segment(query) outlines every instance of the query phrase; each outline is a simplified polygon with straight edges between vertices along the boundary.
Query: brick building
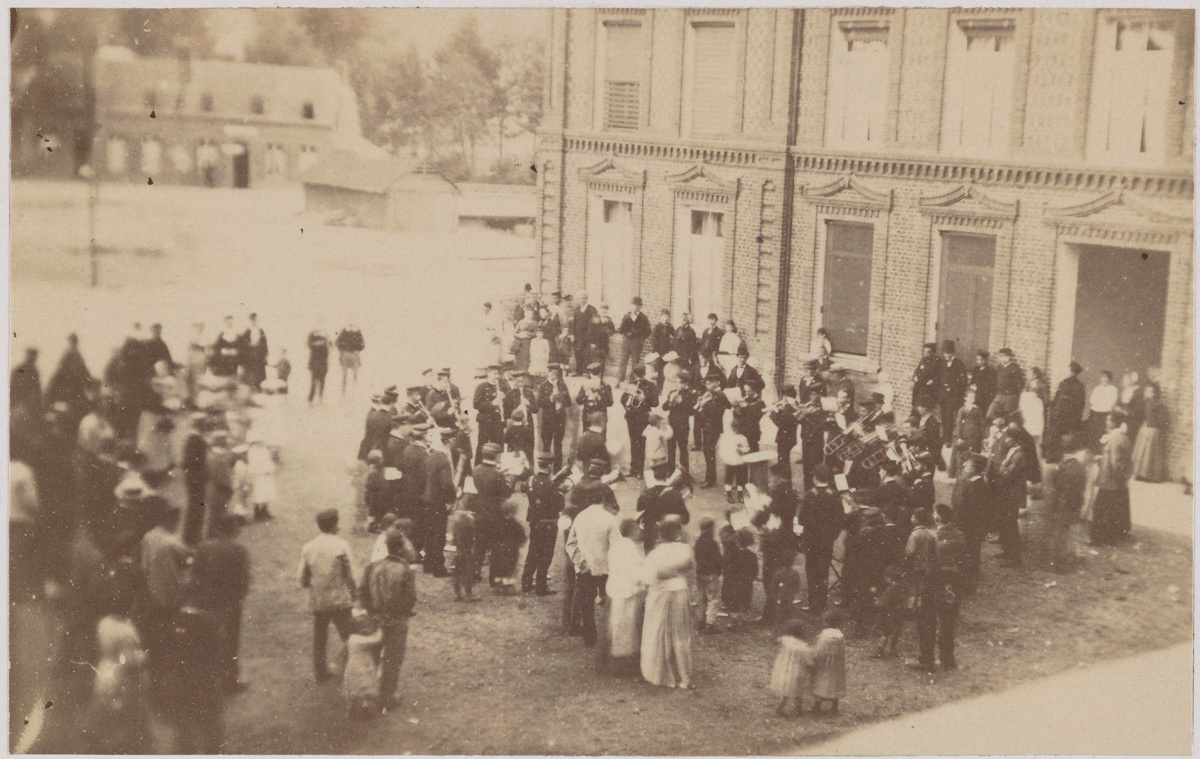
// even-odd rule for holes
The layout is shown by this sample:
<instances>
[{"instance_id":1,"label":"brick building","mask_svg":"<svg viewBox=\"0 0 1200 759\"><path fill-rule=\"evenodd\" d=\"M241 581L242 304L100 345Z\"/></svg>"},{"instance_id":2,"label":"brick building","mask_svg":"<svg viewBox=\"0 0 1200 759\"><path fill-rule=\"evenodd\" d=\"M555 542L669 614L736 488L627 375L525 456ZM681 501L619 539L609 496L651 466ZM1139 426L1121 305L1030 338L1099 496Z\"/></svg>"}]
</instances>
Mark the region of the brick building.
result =
<instances>
[{"instance_id":1,"label":"brick building","mask_svg":"<svg viewBox=\"0 0 1200 759\"><path fill-rule=\"evenodd\" d=\"M294 181L324 154L334 148L383 158L387 153L362 138L356 95L343 76L333 69L166 57L137 57L106 49L96 58L95 71L97 126L92 159L99 174L107 179L232 187L266 186Z\"/></svg>"},{"instance_id":2,"label":"brick building","mask_svg":"<svg viewBox=\"0 0 1200 759\"><path fill-rule=\"evenodd\" d=\"M1056 383L1074 355L1090 370L1083 377L1091 385L1102 368L1156 373L1175 420L1169 438L1173 476L1192 471L1193 319L1193 15L1191 11L1044 9L891 9L887 8L623 10L598 8L552 10L545 115L538 138L540 279L543 290L587 291L621 316L631 294L640 294L653 315L661 307L734 317L750 345L754 360L780 383L795 380L818 327L830 329L838 357L868 386L876 369L888 369L906 411L908 382L924 341L956 338L961 352L1010 346L1024 367L1045 366Z\"/></svg>"}]
</instances>

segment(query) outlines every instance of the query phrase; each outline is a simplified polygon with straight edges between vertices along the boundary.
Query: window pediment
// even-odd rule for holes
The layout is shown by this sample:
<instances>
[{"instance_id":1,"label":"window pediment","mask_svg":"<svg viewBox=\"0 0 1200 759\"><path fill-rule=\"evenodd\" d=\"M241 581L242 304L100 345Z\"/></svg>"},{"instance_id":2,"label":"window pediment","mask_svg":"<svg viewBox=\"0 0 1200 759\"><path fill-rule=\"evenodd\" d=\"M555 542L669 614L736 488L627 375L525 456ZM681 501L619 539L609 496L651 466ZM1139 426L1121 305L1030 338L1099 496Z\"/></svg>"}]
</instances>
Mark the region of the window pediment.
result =
<instances>
[{"instance_id":1,"label":"window pediment","mask_svg":"<svg viewBox=\"0 0 1200 759\"><path fill-rule=\"evenodd\" d=\"M892 190L882 191L871 188L853 175L845 175L827 184L814 187L806 186L801 187L801 195L811 198L820 206L875 211L891 211L893 196Z\"/></svg>"},{"instance_id":2,"label":"window pediment","mask_svg":"<svg viewBox=\"0 0 1200 759\"><path fill-rule=\"evenodd\" d=\"M643 188L645 184L645 170L635 171L624 167L617 163L611 155L596 163L579 169L579 176L590 185L608 189L627 191L635 191Z\"/></svg>"},{"instance_id":3,"label":"window pediment","mask_svg":"<svg viewBox=\"0 0 1200 759\"><path fill-rule=\"evenodd\" d=\"M944 194L919 198L918 207L921 213L932 216L952 218L967 221L1014 221L1019 213L1019 200L1009 203L990 197L973 184L964 184Z\"/></svg>"},{"instance_id":4,"label":"window pediment","mask_svg":"<svg viewBox=\"0 0 1200 759\"><path fill-rule=\"evenodd\" d=\"M738 180L731 180L721 177L705 164L695 164L690 168L678 173L667 174L663 177L677 194L684 194L693 198L720 203L728 203L736 193L738 186Z\"/></svg>"}]
</instances>

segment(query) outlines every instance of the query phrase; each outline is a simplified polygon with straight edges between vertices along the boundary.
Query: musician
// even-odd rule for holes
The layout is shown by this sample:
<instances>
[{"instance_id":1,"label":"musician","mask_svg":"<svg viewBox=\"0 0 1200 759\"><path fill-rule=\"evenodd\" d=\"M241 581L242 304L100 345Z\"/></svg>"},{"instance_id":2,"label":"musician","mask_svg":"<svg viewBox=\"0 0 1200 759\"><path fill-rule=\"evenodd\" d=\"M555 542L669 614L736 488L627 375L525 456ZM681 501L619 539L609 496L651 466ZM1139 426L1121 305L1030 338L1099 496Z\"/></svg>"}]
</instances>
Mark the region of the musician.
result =
<instances>
[{"instance_id":1,"label":"musician","mask_svg":"<svg viewBox=\"0 0 1200 759\"><path fill-rule=\"evenodd\" d=\"M562 468L563 461L563 452L562 448L571 401L569 390L563 378L562 364L553 363L549 365L550 375L537 386L535 406L541 433L542 451L551 453L551 460L554 472Z\"/></svg>"},{"instance_id":2,"label":"musician","mask_svg":"<svg viewBox=\"0 0 1200 759\"><path fill-rule=\"evenodd\" d=\"M572 462L578 462L582 465L587 465L591 462L602 462L604 467L597 477L608 472L611 467L611 457L607 449L603 424L606 418L606 413L602 411L595 411L586 416L586 426L583 432L577 438L572 456Z\"/></svg>"},{"instance_id":3,"label":"musician","mask_svg":"<svg viewBox=\"0 0 1200 759\"><path fill-rule=\"evenodd\" d=\"M718 316L714 313L709 313L707 317L709 325L703 332L699 342L698 355L706 367L716 367L716 356L719 350L721 341L724 336L724 332L718 325Z\"/></svg>"},{"instance_id":4,"label":"musician","mask_svg":"<svg viewBox=\"0 0 1200 759\"><path fill-rule=\"evenodd\" d=\"M643 303L640 296L635 296L631 302L631 310L623 316L618 331L623 337L620 354L618 360L618 383L625 382L627 368L636 367L641 358L644 340L651 335L651 326L648 318L641 310Z\"/></svg>"},{"instance_id":5,"label":"musician","mask_svg":"<svg viewBox=\"0 0 1200 759\"><path fill-rule=\"evenodd\" d=\"M425 397L425 406L432 415L438 426L444 428L451 428L457 426L461 411L461 396L457 387L450 382L450 369L444 368L437 373L437 379L434 387L428 391Z\"/></svg>"},{"instance_id":6,"label":"musician","mask_svg":"<svg viewBox=\"0 0 1200 759\"><path fill-rule=\"evenodd\" d=\"M478 429L478 435L475 458L481 460L483 447L489 443L502 444L504 429L504 420L510 410L505 408L504 399L505 395L501 382L499 365L487 366L487 381L478 385L475 390L473 405L475 409Z\"/></svg>"},{"instance_id":7,"label":"musician","mask_svg":"<svg viewBox=\"0 0 1200 759\"><path fill-rule=\"evenodd\" d=\"M575 401L577 405L581 407L581 419L585 427L596 412L600 413L602 430L606 431L607 425L607 409L611 407L614 401L611 387L604 381L601 374L603 367L602 362L594 361L588 365L588 375L577 394Z\"/></svg>"},{"instance_id":8,"label":"musician","mask_svg":"<svg viewBox=\"0 0 1200 759\"><path fill-rule=\"evenodd\" d=\"M435 432L440 436L441 446L431 447L426 462L426 485L422 500L424 511L422 522L424 529L421 542L424 548L423 566L425 573L444 578L448 573L445 566L444 553L449 511L453 509L457 494L457 487L454 476L454 466L449 448L453 443L458 433L457 428L440 428Z\"/></svg>"},{"instance_id":9,"label":"musician","mask_svg":"<svg viewBox=\"0 0 1200 759\"><path fill-rule=\"evenodd\" d=\"M733 406L733 422L734 430L745 436L750 447L750 452L758 452L761 436L761 420L766 410L765 404L758 395L758 389L752 384L747 383L740 387L744 397Z\"/></svg>"},{"instance_id":10,"label":"musician","mask_svg":"<svg viewBox=\"0 0 1200 759\"><path fill-rule=\"evenodd\" d=\"M849 402L851 406L855 405L856 394L857 390L853 382L847 375L845 367L840 364L833 364L828 369L828 379L826 383L828 392L836 396L840 392L844 391L848 394Z\"/></svg>"},{"instance_id":11,"label":"musician","mask_svg":"<svg viewBox=\"0 0 1200 759\"><path fill-rule=\"evenodd\" d=\"M535 378L525 371L517 370L513 373L513 385L506 394L505 403L507 414L507 418L511 420L513 412L519 409L524 410L526 421L532 423L531 415L536 408L536 395L533 389Z\"/></svg>"},{"instance_id":12,"label":"musician","mask_svg":"<svg viewBox=\"0 0 1200 759\"><path fill-rule=\"evenodd\" d=\"M916 446L918 455L923 454L931 458L935 466L940 470L945 470L945 465L941 455L943 437L941 431L941 427L935 415L932 402L928 399L923 398L914 408L914 435L910 440L910 444Z\"/></svg>"},{"instance_id":13,"label":"musician","mask_svg":"<svg viewBox=\"0 0 1200 759\"><path fill-rule=\"evenodd\" d=\"M730 408L729 400L721 390L723 375L713 366L705 378L706 389L697 401L695 406L696 428L700 432L703 454L706 464L705 481L701 488L710 488L716 486L717 464L717 444L723 430L725 411Z\"/></svg>"},{"instance_id":14,"label":"musician","mask_svg":"<svg viewBox=\"0 0 1200 759\"><path fill-rule=\"evenodd\" d=\"M827 601L829 568L832 562L834 545L844 526L844 511L841 497L831 488L832 474L829 467L823 464L815 467L813 475L814 487L805 494L799 513L799 522L804 529L801 536L805 555L805 569L808 586L808 610L817 616L825 611Z\"/></svg>"},{"instance_id":15,"label":"musician","mask_svg":"<svg viewBox=\"0 0 1200 759\"><path fill-rule=\"evenodd\" d=\"M636 506L638 520L642 526L645 551L649 552L656 545L658 534L658 525L663 518L672 515L677 516L685 526L689 521L690 517L679 485L673 481L672 475L676 470L666 462L654 466L646 480L647 487L638 498Z\"/></svg>"},{"instance_id":16,"label":"musician","mask_svg":"<svg viewBox=\"0 0 1200 759\"><path fill-rule=\"evenodd\" d=\"M976 389L976 403L984 413L986 419L992 401L996 396L997 374L996 369L991 365L988 351L982 349L976 353L975 362L969 373L969 385Z\"/></svg>"},{"instance_id":17,"label":"musician","mask_svg":"<svg viewBox=\"0 0 1200 759\"><path fill-rule=\"evenodd\" d=\"M498 459L501 449L500 444L489 442L481 448L480 463L475 466L472 472L473 481L477 492L471 503L472 510L476 512L476 539L475 544L476 554L474 566L478 568L485 566L487 555L493 545L502 516L500 507L513 493L512 485L498 468Z\"/></svg>"},{"instance_id":18,"label":"musician","mask_svg":"<svg viewBox=\"0 0 1200 759\"><path fill-rule=\"evenodd\" d=\"M699 364L699 342L695 331L692 326L690 314L685 312L681 316L681 323L676 329L672 348L679 356L683 366L695 374Z\"/></svg>"},{"instance_id":19,"label":"musician","mask_svg":"<svg viewBox=\"0 0 1200 759\"><path fill-rule=\"evenodd\" d=\"M433 426L424 421L411 425L408 429L408 444L401 455L399 465L402 476L400 480L398 517L412 519L418 526L417 534L410 537L419 553L421 549L422 517L424 510L422 501L426 488L426 476L428 453L426 435Z\"/></svg>"},{"instance_id":20,"label":"musician","mask_svg":"<svg viewBox=\"0 0 1200 759\"><path fill-rule=\"evenodd\" d=\"M807 373L801 379L797 389L797 398L800 405L809 405L827 394L827 386L820 373L821 366L819 361L815 359L809 359L804 362L803 367Z\"/></svg>"},{"instance_id":21,"label":"musician","mask_svg":"<svg viewBox=\"0 0 1200 759\"><path fill-rule=\"evenodd\" d=\"M551 595L556 592L548 587L547 576L552 560L557 537L557 522L565 504L563 495L554 481L550 469L554 460L554 454L548 451L538 452L539 471L530 480L528 492L529 501L526 520L529 526L529 546L522 574L522 593L534 592L539 596Z\"/></svg>"},{"instance_id":22,"label":"musician","mask_svg":"<svg viewBox=\"0 0 1200 759\"><path fill-rule=\"evenodd\" d=\"M890 425L894 420L892 413L883 411L883 395L878 393L872 393L870 397L860 405L861 415L856 425L856 431L864 445L846 473L849 486L856 489L873 489L878 483L878 475L874 466L867 466L866 455L877 451L889 441L886 435L881 438L876 431L876 427Z\"/></svg>"},{"instance_id":23,"label":"musician","mask_svg":"<svg viewBox=\"0 0 1200 759\"><path fill-rule=\"evenodd\" d=\"M969 382L968 372L964 363L956 357L956 343L952 340L944 340L942 345L943 359L940 371L939 396L940 408L940 421L944 435L943 446L951 446L954 441L954 423L958 409L962 407Z\"/></svg>"},{"instance_id":24,"label":"musician","mask_svg":"<svg viewBox=\"0 0 1200 759\"><path fill-rule=\"evenodd\" d=\"M364 434L358 450L358 459L365 462L371 450L382 450L390 433L392 425L390 412L384 403L382 395L376 395L372 397L372 406L367 415Z\"/></svg>"},{"instance_id":25,"label":"musician","mask_svg":"<svg viewBox=\"0 0 1200 759\"><path fill-rule=\"evenodd\" d=\"M914 408L922 402L926 403L932 408L936 408L939 396L941 364L938 360L936 353L936 343L924 343L922 357L913 375L913 381L912 404Z\"/></svg>"},{"instance_id":26,"label":"musician","mask_svg":"<svg viewBox=\"0 0 1200 759\"><path fill-rule=\"evenodd\" d=\"M900 463L889 460L883 463L879 469L880 482L871 494L871 503L881 510L893 525L906 525L910 523L913 509L910 502L910 494L901 478L902 468Z\"/></svg>"},{"instance_id":27,"label":"musician","mask_svg":"<svg viewBox=\"0 0 1200 759\"><path fill-rule=\"evenodd\" d=\"M797 400L797 389L793 384L784 385L781 398L772 408L769 415L777 430L775 439L780 463L788 469L789 473L791 464L790 456L797 442L797 430L799 426L799 406Z\"/></svg>"},{"instance_id":28,"label":"musician","mask_svg":"<svg viewBox=\"0 0 1200 759\"><path fill-rule=\"evenodd\" d=\"M630 476L641 479L644 471L645 445L644 431L649 421L650 410L658 405L658 390L655 384L645 378L645 367L639 365L632 368L632 385L622 394L621 403L625 410L625 418L629 434L631 455Z\"/></svg>"},{"instance_id":29,"label":"musician","mask_svg":"<svg viewBox=\"0 0 1200 759\"><path fill-rule=\"evenodd\" d=\"M753 387L757 393L761 393L765 387L761 374L753 367L748 364L748 359L750 354L748 346L743 342L737 347L737 364L731 367L724 384L725 389L747 386Z\"/></svg>"},{"instance_id":30,"label":"musician","mask_svg":"<svg viewBox=\"0 0 1200 759\"><path fill-rule=\"evenodd\" d=\"M695 407L699 394L692 384L692 374L688 369L682 369L679 373L679 383L677 387L669 391L663 402L663 409L667 412L668 420L673 432L672 438L668 443L668 462L673 470L677 464L685 471L690 473L690 456L688 448L688 437L690 418L695 412Z\"/></svg>"},{"instance_id":31,"label":"musician","mask_svg":"<svg viewBox=\"0 0 1200 759\"><path fill-rule=\"evenodd\" d=\"M827 437L826 445L832 444L840 438L844 440L855 435L854 427L859 418L858 413L854 408L852 394L843 388L837 392L837 410L828 414L825 426ZM838 455L837 451L825 452L824 461L832 472L841 472L845 470L845 461Z\"/></svg>"},{"instance_id":32,"label":"musician","mask_svg":"<svg viewBox=\"0 0 1200 759\"><path fill-rule=\"evenodd\" d=\"M674 349L675 330L670 321L670 309L663 308L660 312L660 321L651 327L650 338L650 350L659 357L654 366L657 373L656 379L658 390L662 392L664 377L663 370L666 362L664 357Z\"/></svg>"}]
</instances>

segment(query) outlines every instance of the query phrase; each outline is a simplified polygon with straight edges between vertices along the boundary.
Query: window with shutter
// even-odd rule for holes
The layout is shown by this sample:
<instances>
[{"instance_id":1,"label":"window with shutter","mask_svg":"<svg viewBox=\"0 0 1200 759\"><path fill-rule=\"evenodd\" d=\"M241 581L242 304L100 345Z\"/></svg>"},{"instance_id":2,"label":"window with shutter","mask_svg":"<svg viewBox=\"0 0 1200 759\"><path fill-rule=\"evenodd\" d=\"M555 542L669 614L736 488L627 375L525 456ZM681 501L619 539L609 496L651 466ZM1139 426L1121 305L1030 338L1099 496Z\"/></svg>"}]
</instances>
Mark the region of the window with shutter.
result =
<instances>
[{"instance_id":1,"label":"window with shutter","mask_svg":"<svg viewBox=\"0 0 1200 759\"><path fill-rule=\"evenodd\" d=\"M640 24L622 23L607 23L605 27L605 59L603 103L605 128L609 130L633 131L639 128L642 53L641 48L642 30Z\"/></svg>"},{"instance_id":2,"label":"window with shutter","mask_svg":"<svg viewBox=\"0 0 1200 759\"><path fill-rule=\"evenodd\" d=\"M866 356L869 319L873 235L874 227L869 224L838 222L826 222L826 255L824 265L823 325L829 332L836 352Z\"/></svg>"},{"instance_id":3,"label":"window with shutter","mask_svg":"<svg viewBox=\"0 0 1200 759\"><path fill-rule=\"evenodd\" d=\"M884 138L890 55L888 51L888 26L873 21L865 23L847 23L839 26L840 34L836 34L832 45L827 106L827 141L832 145L855 147L873 147L882 143Z\"/></svg>"},{"instance_id":4,"label":"window with shutter","mask_svg":"<svg viewBox=\"0 0 1200 759\"><path fill-rule=\"evenodd\" d=\"M735 26L730 24L696 24L692 26L693 40L693 57L690 132L697 136L722 136L733 132L735 114L737 56Z\"/></svg>"},{"instance_id":5,"label":"window with shutter","mask_svg":"<svg viewBox=\"0 0 1200 759\"><path fill-rule=\"evenodd\" d=\"M1089 124L1088 150L1091 157L1160 158L1165 152L1165 126L1175 39L1174 24L1165 20L1107 18L1098 27Z\"/></svg>"},{"instance_id":6,"label":"window with shutter","mask_svg":"<svg viewBox=\"0 0 1200 759\"><path fill-rule=\"evenodd\" d=\"M945 98L943 106L943 147L949 152L1000 152L1006 148L1009 139L1014 73L1013 24L1012 20L991 20L969 21L963 20L953 30L949 45Z\"/></svg>"}]
</instances>

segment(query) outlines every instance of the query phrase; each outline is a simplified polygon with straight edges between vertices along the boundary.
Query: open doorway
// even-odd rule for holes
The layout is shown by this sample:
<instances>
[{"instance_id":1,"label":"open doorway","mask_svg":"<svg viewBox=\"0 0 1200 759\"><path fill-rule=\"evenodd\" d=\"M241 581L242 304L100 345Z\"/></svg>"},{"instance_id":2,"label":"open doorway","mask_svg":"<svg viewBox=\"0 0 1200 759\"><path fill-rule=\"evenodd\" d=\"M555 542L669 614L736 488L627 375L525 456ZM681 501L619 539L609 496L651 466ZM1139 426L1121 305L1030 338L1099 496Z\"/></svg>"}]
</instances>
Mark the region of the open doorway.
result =
<instances>
[{"instance_id":1,"label":"open doorway","mask_svg":"<svg viewBox=\"0 0 1200 759\"><path fill-rule=\"evenodd\" d=\"M233 185L236 188L248 188L250 180L250 159L248 147L241 143L241 150L232 156L232 163Z\"/></svg>"},{"instance_id":2,"label":"open doorway","mask_svg":"<svg viewBox=\"0 0 1200 759\"><path fill-rule=\"evenodd\" d=\"M1077 286L1075 294L1074 325L1072 354L1085 368L1084 382L1090 386L1098 380L1100 371L1109 370L1117 383L1126 371L1138 371L1144 380L1147 367L1155 367L1161 364L1170 255L1161 251L1079 245Z\"/></svg>"}]
</instances>

